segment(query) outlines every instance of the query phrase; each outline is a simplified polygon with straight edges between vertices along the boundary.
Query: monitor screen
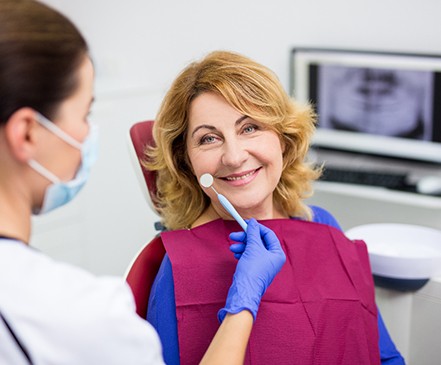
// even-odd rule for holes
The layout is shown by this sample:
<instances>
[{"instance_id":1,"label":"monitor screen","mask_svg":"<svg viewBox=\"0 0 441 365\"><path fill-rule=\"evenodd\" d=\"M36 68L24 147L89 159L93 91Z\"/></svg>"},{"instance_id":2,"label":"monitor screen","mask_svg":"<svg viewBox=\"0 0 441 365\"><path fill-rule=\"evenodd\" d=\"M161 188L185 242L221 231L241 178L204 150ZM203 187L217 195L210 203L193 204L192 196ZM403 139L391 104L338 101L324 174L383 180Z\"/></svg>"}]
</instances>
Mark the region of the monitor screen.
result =
<instances>
[{"instance_id":1,"label":"monitor screen","mask_svg":"<svg viewBox=\"0 0 441 365\"><path fill-rule=\"evenodd\" d=\"M296 48L291 53L291 95L299 100L313 102L318 116L318 128L313 142L316 146L341 150L417 160L428 162L441 163L441 56L359 51L348 51L324 49Z\"/></svg>"}]
</instances>

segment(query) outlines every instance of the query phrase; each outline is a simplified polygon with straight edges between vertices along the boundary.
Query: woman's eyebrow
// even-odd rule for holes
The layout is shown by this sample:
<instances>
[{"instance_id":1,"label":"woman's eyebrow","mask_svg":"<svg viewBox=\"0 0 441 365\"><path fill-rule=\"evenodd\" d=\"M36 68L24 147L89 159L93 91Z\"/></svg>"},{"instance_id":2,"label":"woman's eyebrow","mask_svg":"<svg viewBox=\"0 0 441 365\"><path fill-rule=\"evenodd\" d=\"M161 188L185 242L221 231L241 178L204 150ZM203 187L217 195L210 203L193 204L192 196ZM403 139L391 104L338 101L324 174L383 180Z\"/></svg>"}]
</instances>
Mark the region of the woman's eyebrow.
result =
<instances>
[{"instance_id":1,"label":"woman's eyebrow","mask_svg":"<svg viewBox=\"0 0 441 365\"><path fill-rule=\"evenodd\" d=\"M242 116L236 120L235 125L236 126L238 126L241 122L247 118L249 117L246 115L244 115Z\"/></svg>"},{"instance_id":2,"label":"woman's eyebrow","mask_svg":"<svg viewBox=\"0 0 441 365\"><path fill-rule=\"evenodd\" d=\"M211 131L215 131L217 129L214 126L205 124L203 124L198 126L193 130L193 131L191 135L193 137L196 132L200 129L204 129L203 128L207 129Z\"/></svg>"},{"instance_id":3,"label":"woman's eyebrow","mask_svg":"<svg viewBox=\"0 0 441 365\"><path fill-rule=\"evenodd\" d=\"M211 125L206 124L202 124L202 125L197 126L193 131L191 135L192 138L196 132L200 129L207 129L211 131L216 131L217 129L217 128ZM249 117L246 115L242 115L242 116L238 118L235 122L235 126L237 126L244 120Z\"/></svg>"}]
</instances>

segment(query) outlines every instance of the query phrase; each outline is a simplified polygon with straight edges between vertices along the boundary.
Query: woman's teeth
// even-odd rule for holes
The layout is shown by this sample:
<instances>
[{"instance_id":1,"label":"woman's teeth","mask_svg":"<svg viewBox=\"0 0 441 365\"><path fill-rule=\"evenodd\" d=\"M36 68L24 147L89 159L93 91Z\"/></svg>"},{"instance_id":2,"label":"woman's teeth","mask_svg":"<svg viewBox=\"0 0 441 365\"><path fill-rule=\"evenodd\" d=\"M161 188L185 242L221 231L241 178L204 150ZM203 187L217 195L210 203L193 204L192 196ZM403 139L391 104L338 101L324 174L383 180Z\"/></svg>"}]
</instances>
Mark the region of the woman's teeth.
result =
<instances>
[{"instance_id":1,"label":"woman's teeth","mask_svg":"<svg viewBox=\"0 0 441 365\"><path fill-rule=\"evenodd\" d=\"M235 177L226 177L226 180L230 181L234 181L241 180L245 179L250 176L255 172L253 171L251 172L250 172L244 175Z\"/></svg>"}]
</instances>

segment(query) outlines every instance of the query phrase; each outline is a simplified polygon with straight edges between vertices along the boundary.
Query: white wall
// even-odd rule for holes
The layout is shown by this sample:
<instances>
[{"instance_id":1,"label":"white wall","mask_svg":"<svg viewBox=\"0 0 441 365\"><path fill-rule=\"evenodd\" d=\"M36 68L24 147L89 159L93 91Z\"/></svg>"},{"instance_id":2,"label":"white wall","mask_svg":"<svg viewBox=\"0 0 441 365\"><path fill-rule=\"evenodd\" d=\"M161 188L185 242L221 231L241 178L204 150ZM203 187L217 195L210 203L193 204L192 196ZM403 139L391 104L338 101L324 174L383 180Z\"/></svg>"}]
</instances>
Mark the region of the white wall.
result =
<instances>
[{"instance_id":1,"label":"white wall","mask_svg":"<svg viewBox=\"0 0 441 365\"><path fill-rule=\"evenodd\" d=\"M109 83L116 89L132 88L136 87L149 90L163 89L189 60L196 58L210 50L221 48L236 50L252 57L272 68L286 85L288 78L288 52L293 45L314 45L318 46L441 53L439 16L441 9L441 3L436 0L424 0L420 2L408 0L313 0L227 0L223 1L197 0L178 1L174 0L149 1L143 0L46 0L69 15L81 28L90 42L98 70L99 84Z\"/></svg>"}]
</instances>

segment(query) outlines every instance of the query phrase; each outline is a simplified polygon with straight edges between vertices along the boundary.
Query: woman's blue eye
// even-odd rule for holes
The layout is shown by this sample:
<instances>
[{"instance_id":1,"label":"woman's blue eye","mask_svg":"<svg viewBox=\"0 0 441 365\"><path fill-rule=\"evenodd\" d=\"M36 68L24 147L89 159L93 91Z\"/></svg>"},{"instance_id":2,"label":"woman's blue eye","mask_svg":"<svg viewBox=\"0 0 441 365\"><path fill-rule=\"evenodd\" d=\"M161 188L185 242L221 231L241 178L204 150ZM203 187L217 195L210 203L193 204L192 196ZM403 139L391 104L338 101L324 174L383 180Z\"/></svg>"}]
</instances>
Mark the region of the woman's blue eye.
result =
<instances>
[{"instance_id":1,"label":"woman's blue eye","mask_svg":"<svg viewBox=\"0 0 441 365\"><path fill-rule=\"evenodd\" d=\"M215 142L216 138L213 136L211 135L207 135L209 136L205 136L201 138L199 144L209 144Z\"/></svg>"},{"instance_id":2,"label":"woman's blue eye","mask_svg":"<svg viewBox=\"0 0 441 365\"><path fill-rule=\"evenodd\" d=\"M246 126L243 130L243 132L249 134L247 133L251 133L255 131L256 129L257 131L257 126L253 125L250 125Z\"/></svg>"}]
</instances>

